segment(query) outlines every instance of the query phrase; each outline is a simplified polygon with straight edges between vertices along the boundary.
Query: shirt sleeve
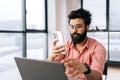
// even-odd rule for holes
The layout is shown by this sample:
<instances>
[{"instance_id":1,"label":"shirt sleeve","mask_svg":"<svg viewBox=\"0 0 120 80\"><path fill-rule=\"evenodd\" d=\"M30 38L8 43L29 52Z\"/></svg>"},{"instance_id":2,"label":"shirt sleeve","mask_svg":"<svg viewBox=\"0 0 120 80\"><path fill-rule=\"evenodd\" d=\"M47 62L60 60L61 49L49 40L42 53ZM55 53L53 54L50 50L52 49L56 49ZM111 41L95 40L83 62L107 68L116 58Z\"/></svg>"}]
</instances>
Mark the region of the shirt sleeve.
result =
<instances>
[{"instance_id":1,"label":"shirt sleeve","mask_svg":"<svg viewBox=\"0 0 120 80\"><path fill-rule=\"evenodd\" d=\"M93 54L91 66L90 66L92 70L98 71L102 76L103 73L104 65L106 61L106 51L103 45L99 44L97 44L94 51L94 54Z\"/></svg>"}]
</instances>

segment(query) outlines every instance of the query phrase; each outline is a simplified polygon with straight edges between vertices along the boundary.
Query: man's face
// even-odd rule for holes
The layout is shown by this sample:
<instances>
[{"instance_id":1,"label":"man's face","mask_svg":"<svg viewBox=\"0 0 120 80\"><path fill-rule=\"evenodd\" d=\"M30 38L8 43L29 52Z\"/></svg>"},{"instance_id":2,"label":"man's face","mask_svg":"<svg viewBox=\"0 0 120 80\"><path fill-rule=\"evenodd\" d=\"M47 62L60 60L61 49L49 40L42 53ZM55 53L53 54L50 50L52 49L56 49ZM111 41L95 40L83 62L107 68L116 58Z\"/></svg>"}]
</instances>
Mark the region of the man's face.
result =
<instances>
[{"instance_id":1,"label":"man's face","mask_svg":"<svg viewBox=\"0 0 120 80\"><path fill-rule=\"evenodd\" d=\"M75 45L84 41L87 35L87 28L84 23L83 19L79 18L74 18L76 19L71 19L70 22L70 27L69 25L70 30L70 34L73 42L74 44Z\"/></svg>"}]
</instances>

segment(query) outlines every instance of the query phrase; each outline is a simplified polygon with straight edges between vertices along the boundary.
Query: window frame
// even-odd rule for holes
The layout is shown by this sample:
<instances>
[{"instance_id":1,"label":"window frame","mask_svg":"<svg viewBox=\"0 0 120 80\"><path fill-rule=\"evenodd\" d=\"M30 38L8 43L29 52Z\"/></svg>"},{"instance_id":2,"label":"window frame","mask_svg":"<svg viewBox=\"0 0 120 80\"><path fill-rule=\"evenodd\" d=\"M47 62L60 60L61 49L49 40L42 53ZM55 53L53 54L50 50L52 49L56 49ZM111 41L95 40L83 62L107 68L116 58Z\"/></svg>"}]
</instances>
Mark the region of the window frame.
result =
<instances>
[{"instance_id":1,"label":"window frame","mask_svg":"<svg viewBox=\"0 0 120 80\"><path fill-rule=\"evenodd\" d=\"M120 66L120 61L118 61L110 60L110 47L109 49L110 43L110 32L120 32L120 30L111 30L109 29L110 25L110 1L108 0L106 0L106 29L101 30L103 29L98 30L94 29L96 30L90 30L87 32L94 32L92 33L99 32L108 32L108 38L107 36L108 40L108 46L107 44L108 48L107 50L108 50L107 60L109 64L109 65L114 66ZM80 0L81 2L81 6L79 7L84 8L83 6L84 4L84 0Z\"/></svg>"},{"instance_id":2,"label":"window frame","mask_svg":"<svg viewBox=\"0 0 120 80\"><path fill-rule=\"evenodd\" d=\"M45 29L43 30L37 30L27 29L26 25L27 27L26 20L27 11L26 8L26 0L22 0L22 20L24 29L21 31L9 30L11 31L7 30L0 30L0 33L19 33L23 34L23 57L26 57L27 51L27 41L26 43L27 39L27 33L45 33L46 35L46 45L48 48L48 28L47 15L47 0L43 0L45 1ZM47 52L48 53L47 47L46 49L46 57L45 55L46 59L48 56Z\"/></svg>"}]
</instances>

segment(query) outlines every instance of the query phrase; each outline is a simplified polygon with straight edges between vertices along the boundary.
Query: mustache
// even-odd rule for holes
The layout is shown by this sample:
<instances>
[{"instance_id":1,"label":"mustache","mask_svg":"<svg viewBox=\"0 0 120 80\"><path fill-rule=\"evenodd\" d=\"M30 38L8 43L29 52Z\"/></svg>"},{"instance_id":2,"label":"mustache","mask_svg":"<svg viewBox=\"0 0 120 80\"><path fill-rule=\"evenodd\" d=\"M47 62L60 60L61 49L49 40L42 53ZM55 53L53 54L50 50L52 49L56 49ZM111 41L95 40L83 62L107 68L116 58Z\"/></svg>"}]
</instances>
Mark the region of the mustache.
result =
<instances>
[{"instance_id":1,"label":"mustache","mask_svg":"<svg viewBox=\"0 0 120 80\"><path fill-rule=\"evenodd\" d=\"M71 34L73 35L79 35L79 34L75 32L73 33Z\"/></svg>"}]
</instances>

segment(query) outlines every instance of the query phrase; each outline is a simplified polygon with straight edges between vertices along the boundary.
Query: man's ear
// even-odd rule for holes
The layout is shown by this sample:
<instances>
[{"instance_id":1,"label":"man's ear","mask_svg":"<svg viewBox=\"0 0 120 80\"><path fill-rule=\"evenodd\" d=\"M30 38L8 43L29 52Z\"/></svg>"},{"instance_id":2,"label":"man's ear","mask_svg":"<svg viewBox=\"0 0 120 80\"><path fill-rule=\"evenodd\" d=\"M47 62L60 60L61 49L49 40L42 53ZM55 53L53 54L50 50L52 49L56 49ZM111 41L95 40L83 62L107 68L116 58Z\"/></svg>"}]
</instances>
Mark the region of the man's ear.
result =
<instances>
[{"instance_id":1,"label":"man's ear","mask_svg":"<svg viewBox=\"0 0 120 80\"><path fill-rule=\"evenodd\" d=\"M90 25L87 25L86 28L88 32Z\"/></svg>"}]
</instances>

